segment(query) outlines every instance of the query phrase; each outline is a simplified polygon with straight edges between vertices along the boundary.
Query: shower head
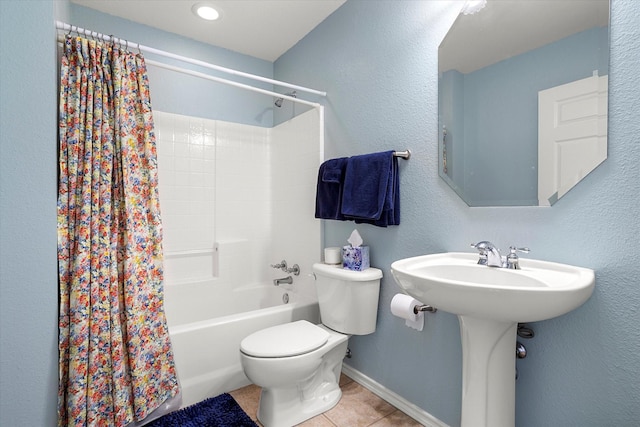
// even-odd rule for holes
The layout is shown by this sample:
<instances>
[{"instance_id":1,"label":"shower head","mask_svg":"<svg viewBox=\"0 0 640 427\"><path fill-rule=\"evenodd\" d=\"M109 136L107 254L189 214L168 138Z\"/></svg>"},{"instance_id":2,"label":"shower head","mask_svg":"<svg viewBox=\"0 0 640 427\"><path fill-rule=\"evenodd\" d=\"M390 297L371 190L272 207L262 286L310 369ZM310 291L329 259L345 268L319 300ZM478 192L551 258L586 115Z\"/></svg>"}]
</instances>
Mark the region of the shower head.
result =
<instances>
[{"instance_id":1,"label":"shower head","mask_svg":"<svg viewBox=\"0 0 640 427\"><path fill-rule=\"evenodd\" d=\"M276 107L281 108L284 98L277 98L274 104ZM296 98L297 97L297 93L294 89L294 91L287 93L283 94L286 96L288 96Z\"/></svg>"}]
</instances>

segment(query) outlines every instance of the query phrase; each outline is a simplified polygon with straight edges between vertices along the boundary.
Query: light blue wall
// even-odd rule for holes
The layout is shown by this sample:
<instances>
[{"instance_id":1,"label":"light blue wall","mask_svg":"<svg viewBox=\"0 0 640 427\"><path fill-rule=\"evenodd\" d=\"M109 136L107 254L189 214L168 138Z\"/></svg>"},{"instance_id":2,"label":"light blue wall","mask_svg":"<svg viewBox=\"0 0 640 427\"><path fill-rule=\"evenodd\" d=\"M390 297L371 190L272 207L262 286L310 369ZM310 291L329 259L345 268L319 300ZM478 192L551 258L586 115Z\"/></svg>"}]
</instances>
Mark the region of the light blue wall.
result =
<instances>
[{"instance_id":1,"label":"light blue wall","mask_svg":"<svg viewBox=\"0 0 640 427\"><path fill-rule=\"evenodd\" d=\"M57 294L56 218L57 124L56 56L53 2L27 1L0 1L0 388L0 426L54 426L56 417L57 385Z\"/></svg>"},{"instance_id":2,"label":"light blue wall","mask_svg":"<svg viewBox=\"0 0 640 427\"><path fill-rule=\"evenodd\" d=\"M149 82L153 108L162 111L205 118L214 119L265 127L273 127L274 99L269 96L249 91L148 65ZM273 63L206 44L124 19L72 4L71 11L70 24L126 39L147 46L244 72L269 78L273 78ZM186 68L245 84L251 84L265 90L274 90L272 85L202 68L162 57L149 53L145 53L145 58ZM280 92L285 92L280 88L275 88Z\"/></svg>"},{"instance_id":3,"label":"light blue wall","mask_svg":"<svg viewBox=\"0 0 640 427\"><path fill-rule=\"evenodd\" d=\"M372 263L384 271L377 333L352 339L351 365L455 427L459 422L461 363L457 318L441 311L429 318L421 334L403 326L401 320L391 317L387 308L397 288L388 271L392 260L413 255L453 250L466 251L470 242L488 238L504 248L511 243L531 246L535 257L594 268L597 273L596 290L589 303L569 315L533 325L538 336L527 344L530 356L519 363L517 426L635 426L640 418L640 330L637 323L640 304L639 198L640 128L640 88L636 83L640 72L640 4L634 0L613 0L612 29L609 159L553 208L468 208L437 176L437 47L456 16L459 3L440 1L349 1L275 65L275 77L328 91L326 136L328 157L410 147L414 157L401 165L402 193L402 226L385 229L357 226L372 249ZM53 29L54 1L0 1L0 426L54 426L57 383L56 161L56 65ZM325 242L330 245L343 244L354 226L350 223L328 223Z\"/></svg>"},{"instance_id":4,"label":"light blue wall","mask_svg":"<svg viewBox=\"0 0 640 427\"><path fill-rule=\"evenodd\" d=\"M552 208L470 208L438 177L437 48L459 10L460 2L428 1L374 1L350 0L275 64L275 77L328 91L326 117L326 157L346 156L384 150L411 148L412 159L401 164L402 224L385 230L364 224L357 227L372 250L372 265L384 270L377 329L374 335L352 338L349 364L452 426L460 425L461 353L457 317L443 312L428 316L424 331L413 331L388 312L391 299L398 289L388 269L392 261L400 258L444 251L469 251L470 242L488 239L505 249L510 243L532 247L530 257L594 268L597 278L594 295L584 306L565 316L532 325L537 337L525 343L530 356L518 362L520 377L517 384L517 427L562 426L637 426L640 419L640 251L638 237L640 233L640 119L640 21L640 2L633 0L613 0L611 33L609 159ZM343 245L355 225L349 222L326 222L326 246Z\"/></svg>"}]
</instances>

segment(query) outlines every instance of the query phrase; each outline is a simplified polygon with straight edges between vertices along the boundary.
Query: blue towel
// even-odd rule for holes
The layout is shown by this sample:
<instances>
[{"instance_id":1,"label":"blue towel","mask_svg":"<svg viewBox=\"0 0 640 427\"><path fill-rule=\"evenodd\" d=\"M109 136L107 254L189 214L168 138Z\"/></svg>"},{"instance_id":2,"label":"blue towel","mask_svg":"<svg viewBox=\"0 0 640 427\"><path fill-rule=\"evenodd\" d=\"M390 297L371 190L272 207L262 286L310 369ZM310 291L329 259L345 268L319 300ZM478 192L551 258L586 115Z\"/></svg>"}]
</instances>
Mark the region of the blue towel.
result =
<instances>
[{"instance_id":1,"label":"blue towel","mask_svg":"<svg viewBox=\"0 0 640 427\"><path fill-rule=\"evenodd\" d=\"M341 212L342 196L343 191L344 173L347 163L347 158L338 158L325 161L319 169L317 184L315 217L323 219L346 220Z\"/></svg>"},{"instance_id":2,"label":"blue towel","mask_svg":"<svg viewBox=\"0 0 640 427\"><path fill-rule=\"evenodd\" d=\"M392 161L392 170L388 189L387 198L385 201L385 208L380 218L376 220L370 220L356 219L355 223L369 223L377 226L384 227L391 225L400 225L400 196L399 187L398 164L398 159L394 157Z\"/></svg>"},{"instance_id":3,"label":"blue towel","mask_svg":"<svg viewBox=\"0 0 640 427\"><path fill-rule=\"evenodd\" d=\"M341 212L346 219L351 219L358 223L368 223L378 226L385 227L389 225L399 225L400 216L398 167L397 160L392 151L350 157L347 161L344 177Z\"/></svg>"}]
</instances>

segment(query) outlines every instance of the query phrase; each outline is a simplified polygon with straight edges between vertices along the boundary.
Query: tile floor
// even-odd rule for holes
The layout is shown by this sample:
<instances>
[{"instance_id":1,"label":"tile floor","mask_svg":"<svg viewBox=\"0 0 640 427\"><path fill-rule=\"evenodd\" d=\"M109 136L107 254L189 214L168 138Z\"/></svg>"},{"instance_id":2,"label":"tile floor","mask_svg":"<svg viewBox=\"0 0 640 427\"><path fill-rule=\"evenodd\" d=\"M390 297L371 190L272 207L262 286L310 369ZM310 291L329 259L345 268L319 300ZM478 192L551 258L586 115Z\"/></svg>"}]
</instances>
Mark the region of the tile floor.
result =
<instances>
[{"instance_id":1,"label":"tile floor","mask_svg":"<svg viewBox=\"0 0 640 427\"><path fill-rule=\"evenodd\" d=\"M304 427L418 427L422 425L343 374L340 383L343 394L341 400L334 408L298 425ZM260 387L254 385L250 385L243 388L230 392L233 397L243 409L258 425L263 426L257 419L257 410L260 393Z\"/></svg>"}]
</instances>

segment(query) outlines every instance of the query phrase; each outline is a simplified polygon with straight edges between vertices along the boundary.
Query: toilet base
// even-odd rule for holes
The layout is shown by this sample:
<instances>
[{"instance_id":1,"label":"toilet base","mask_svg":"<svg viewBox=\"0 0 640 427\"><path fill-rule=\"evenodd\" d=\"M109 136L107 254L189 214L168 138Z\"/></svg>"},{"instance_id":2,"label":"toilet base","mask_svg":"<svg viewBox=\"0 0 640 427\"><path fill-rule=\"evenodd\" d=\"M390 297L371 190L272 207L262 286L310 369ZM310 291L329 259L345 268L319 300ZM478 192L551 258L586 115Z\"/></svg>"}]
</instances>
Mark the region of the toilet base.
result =
<instances>
[{"instance_id":1,"label":"toilet base","mask_svg":"<svg viewBox=\"0 0 640 427\"><path fill-rule=\"evenodd\" d=\"M345 336L339 344L330 350L324 357L322 362L313 375L294 384L283 387L262 387L258 412L258 420L266 427L288 427L296 425L325 412L334 407L339 401L342 395L339 385L343 359L346 353L348 344Z\"/></svg>"},{"instance_id":2,"label":"toilet base","mask_svg":"<svg viewBox=\"0 0 640 427\"><path fill-rule=\"evenodd\" d=\"M323 413L334 407L340 401L342 394L340 389L337 385L334 389L326 392L323 396L304 401L296 390L263 389L261 393L259 406L257 416L259 421L266 427L287 427L296 425ZM290 403L296 402L296 404L288 406L281 405L277 402L286 402Z\"/></svg>"}]
</instances>

